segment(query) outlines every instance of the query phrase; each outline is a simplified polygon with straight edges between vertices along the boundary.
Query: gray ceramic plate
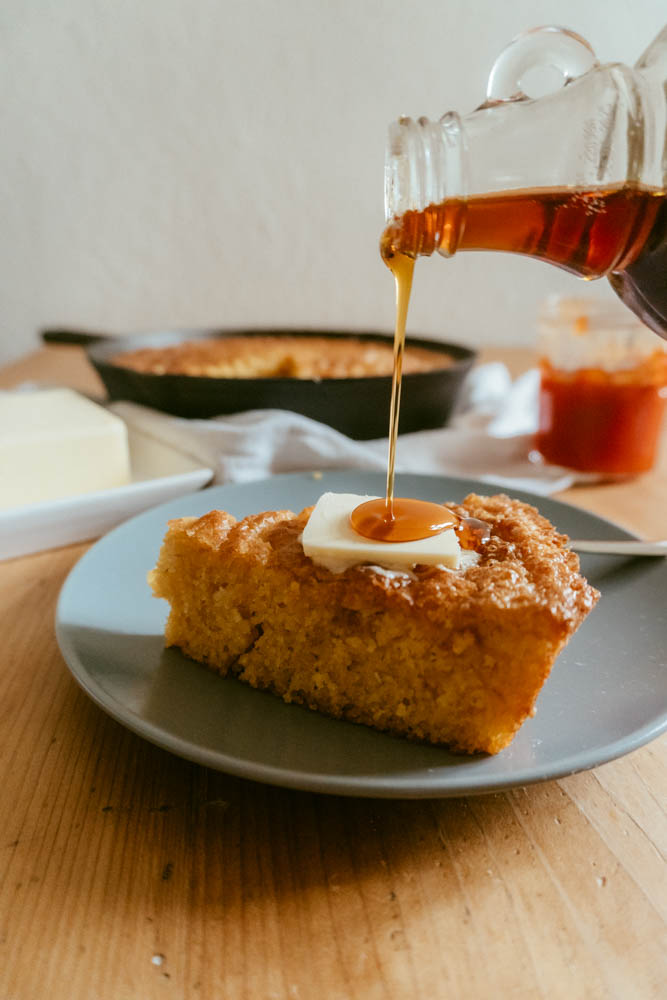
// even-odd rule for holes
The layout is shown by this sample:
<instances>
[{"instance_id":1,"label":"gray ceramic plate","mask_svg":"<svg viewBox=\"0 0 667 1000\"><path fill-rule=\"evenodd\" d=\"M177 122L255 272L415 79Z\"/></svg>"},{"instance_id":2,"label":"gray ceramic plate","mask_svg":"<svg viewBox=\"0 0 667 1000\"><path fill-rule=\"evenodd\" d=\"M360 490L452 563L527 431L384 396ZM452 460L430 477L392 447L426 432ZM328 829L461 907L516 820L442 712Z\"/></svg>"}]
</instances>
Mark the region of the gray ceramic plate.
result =
<instances>
[{"instance_id":1,"label":"gray ceramic plate","mask_svg":"<svg viewBox=\"0 0 667 1000\"><path fill-rule=\"evenodd\" d=\"M222 508L238 516L269 509L303 509L326 490L382 494L385 478L379 473L335 472L277 477L249 484L215 487L162 505L121 525L96 544L73 569L62 590L57 613L57 637L72 674L92 699L116 720L152 742L183 757L235 775L289 787L340 794L388 797L432 797L488 792L566 775L608 761L644 744L667 728L667 560L583 556L583 572L602 593L601 601L560 656L538 700L538 714L524 725L510 747L496 756L460 757L435 747L414 744L353 724L329 719L217 675L162 646L166 604L151 597L145 573L154 565L168 518ZM608 522L553 500L521 494L571 537L622 538L631 536ZM398 477L397 493L436 500L460 500L470 491L489 492L490 486L467 480L410 475Z\"/></svg>"}]
</instances>

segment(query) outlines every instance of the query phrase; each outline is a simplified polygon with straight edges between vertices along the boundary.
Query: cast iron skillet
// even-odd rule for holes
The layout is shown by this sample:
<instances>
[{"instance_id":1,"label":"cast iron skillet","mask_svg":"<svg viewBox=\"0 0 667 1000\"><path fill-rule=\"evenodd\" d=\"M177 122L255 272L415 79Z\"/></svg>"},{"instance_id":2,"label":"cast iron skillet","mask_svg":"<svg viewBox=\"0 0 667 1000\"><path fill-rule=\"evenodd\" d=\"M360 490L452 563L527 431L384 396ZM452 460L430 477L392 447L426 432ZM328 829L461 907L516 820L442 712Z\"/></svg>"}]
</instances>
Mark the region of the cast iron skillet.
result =
<instances>
[{"instance_id":1,"label":"cast iron skillet","mask_svg":"<svg viewBox=\"0 0 667 1000\"><path fill-rule=\"evenodd\" d=\"M388 433L391 376L322 379L272 378L234 378L142 373L114 364L113 357L123 351L147 347L163 347L186 341L241 335L248 337L271 335L304 337L326 335L392 343L392 336L376 332L341 331L267 328L263 329L188 329L145 333L124 337L73 330L51 329L42 332L43 341L88 345L88 359L99 373L111 400L128 400L172 414L189 418L203 418L255 409L274 408L294 411L329 425L353 439L383 438ZM464 377L474 362L477 353L467 347L408 337L407 344L444 352L454 359L450 367L430 372L407 374L403 377L399 433L443 426L450 415Z\"/></svg>"}]
</instances>

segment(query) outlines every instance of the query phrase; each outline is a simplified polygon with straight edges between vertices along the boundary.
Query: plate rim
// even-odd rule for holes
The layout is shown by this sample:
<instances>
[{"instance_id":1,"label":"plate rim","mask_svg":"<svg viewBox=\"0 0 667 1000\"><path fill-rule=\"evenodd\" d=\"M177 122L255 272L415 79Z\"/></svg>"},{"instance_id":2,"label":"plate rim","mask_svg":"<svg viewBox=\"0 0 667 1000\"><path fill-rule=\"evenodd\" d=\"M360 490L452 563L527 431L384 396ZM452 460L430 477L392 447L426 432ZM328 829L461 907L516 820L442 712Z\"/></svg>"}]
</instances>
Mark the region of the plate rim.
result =
<instances>
[{"instance_id":1,"label":"plate rim","mask_svg":"<svg viewBox=\"0 0 667 1000\"><path fill-rule=\"evenodd\" d=\"M634 751L650 742L667 730L667 711L660 712L630 734L610 742L603 748L598 747L570 754L540 768L531 767L476 781L472 775L460 783L451 780L453 764L444 768L441 782L434 773L438 768L427 769L428 777L349 776L308 772L240 759L225 752L212 750L178 736L144 719L110 694L89 675L62 619L62 607L69 594L67 588L76 584L76 576L103 543L141 518L151 518L164 508L212 493L240 488L261 487L280 481L315 479L314 471L281 474L249 482L213 485L155 505L119 524L90 547L70 570L60 590L55 613L55 634L65 665L78 685L99 708L121 725L156 746L189 761L237 777L288 789L354 797L399 799L439 798L494 793L564 777L602 765ZM630 540L638 537L618 523L565 501L520 490L512 490L513 496L535 503L546 500L594 518ZM494 483L457 476L409 473L410 478L429 482L444 481L475 486L482 489L494 488ZM377 470L336 469L323 472L352 474L382 476ZM490 759L488 754L472 757L461 756L462 762ZM341 725L358 725L346 720L332 720ZM194 661L189 661L194 669L207 669ZM390 739L403 739L384 733ZM304 711L312 711L302 706L296 706Z\"/></svg>"}]
</instances>

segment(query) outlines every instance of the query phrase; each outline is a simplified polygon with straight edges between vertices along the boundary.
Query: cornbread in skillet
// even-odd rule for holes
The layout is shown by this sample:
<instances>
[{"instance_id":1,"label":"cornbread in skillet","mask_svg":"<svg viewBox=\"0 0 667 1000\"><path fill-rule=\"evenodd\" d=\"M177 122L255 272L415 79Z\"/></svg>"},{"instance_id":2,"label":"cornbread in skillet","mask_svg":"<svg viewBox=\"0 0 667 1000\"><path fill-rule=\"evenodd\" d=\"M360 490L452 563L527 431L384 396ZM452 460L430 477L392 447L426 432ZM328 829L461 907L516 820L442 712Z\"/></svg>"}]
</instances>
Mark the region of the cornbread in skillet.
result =
<instances>
[{"instance_id":1,"label":"cornbread in skillet","mask_svg":"<svg viewBox=\"0 0 667 1000\"><path fill-rule=\"evenodd\" d=\"M300 538L312 507L297 515L287 511L261 513L239 521L223 511L170 521L157 566L148 576L155 595L166 599L171 607L166 629L166 644L218 671L319 711L415 739L444 744L457 751L496 753L508 744L533 707L538 694L560 650L596 603L599 595L579 573L578 560L562 536L534 508L503 495L486 497L470 494L454 511L488 521L493 532L477 563L459 571L417 566L411 574L391 573L360 565L335 575L304 556Z\"/></svg>"},{"instance_id":2,"label":"cornbread in skillet","mask_svg":"<svg viewBox=\"0 0 667 1000\"><path fill-rule=\"evenodd\" d=\"M114 364L141 372L156 374L174 374L226 378L270 378L283 377L307 379L362 377L393 374L393 347L391 343L348 337L267 335L233 336L189 341L162 348L145 348L120 353L111 358ZM445 352L407 344L402 368L405 374L449 368L454 360Z\"/></svg>"}]
</instances>

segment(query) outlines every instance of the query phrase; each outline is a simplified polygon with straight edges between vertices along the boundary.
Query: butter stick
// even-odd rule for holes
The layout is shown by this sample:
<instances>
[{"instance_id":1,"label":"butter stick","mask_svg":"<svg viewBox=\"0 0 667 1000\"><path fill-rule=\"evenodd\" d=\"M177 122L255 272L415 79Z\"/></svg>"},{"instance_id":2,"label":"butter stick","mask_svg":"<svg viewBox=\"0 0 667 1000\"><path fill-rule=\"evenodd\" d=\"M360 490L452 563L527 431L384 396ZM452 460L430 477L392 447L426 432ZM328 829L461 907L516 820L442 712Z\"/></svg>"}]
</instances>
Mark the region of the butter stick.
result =
<instances>
[{"instance_id":1,"label":"butter stick","mask_svg":"<svg viewBox=\"0 0 667 1000\"><path fill-rule=\"evenodd\" d=\"M122 420L86 398L69 389L49 389L30 392L0 393L0 509L13 508L107 489L127 484L131 479L126 425Z\"/></svg>"}]
</instances>

